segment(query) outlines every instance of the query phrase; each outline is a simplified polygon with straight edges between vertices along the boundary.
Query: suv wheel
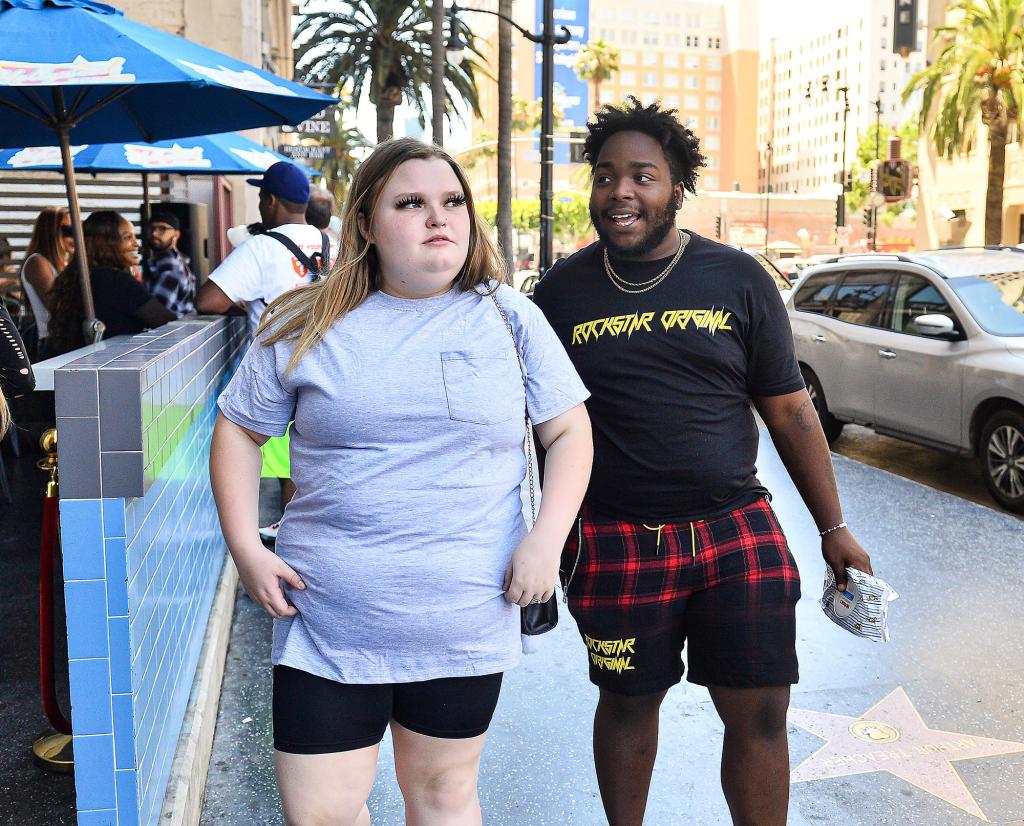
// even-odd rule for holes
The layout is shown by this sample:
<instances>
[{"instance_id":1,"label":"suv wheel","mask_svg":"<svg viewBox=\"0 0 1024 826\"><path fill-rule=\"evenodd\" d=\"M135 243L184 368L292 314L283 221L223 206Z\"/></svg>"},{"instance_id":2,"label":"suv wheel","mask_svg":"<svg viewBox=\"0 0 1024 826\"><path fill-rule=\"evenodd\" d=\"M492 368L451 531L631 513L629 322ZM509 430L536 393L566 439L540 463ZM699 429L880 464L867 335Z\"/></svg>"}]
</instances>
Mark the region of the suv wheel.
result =
<instances>
[{"instance_id":1,"label":"suv wheel","mask_svg":"<svg viewBox=\"0 0 1024 826\"><path fill-rule=\"evenodd\" d=\"M993 415L985 422L979 446L979 455L986 484L991 494L1001 506L1009 510L1024 514L1024 416L1014 410L1004 410Z\"/></svg>"},{"instance_id":2,"label":"suv wheel","mask_svg":"<svg viewBox=\"0 0 1024 826\"><path fill-rule=\"evenodd\" d=\"M808 393L819 419L823 431L827 441L830 445L839 437L844 427L843 423L834 418L828 411L825 398L820 382L815 374L809 368L801 367L801 371Z\"/></svg>"}]
</instances>

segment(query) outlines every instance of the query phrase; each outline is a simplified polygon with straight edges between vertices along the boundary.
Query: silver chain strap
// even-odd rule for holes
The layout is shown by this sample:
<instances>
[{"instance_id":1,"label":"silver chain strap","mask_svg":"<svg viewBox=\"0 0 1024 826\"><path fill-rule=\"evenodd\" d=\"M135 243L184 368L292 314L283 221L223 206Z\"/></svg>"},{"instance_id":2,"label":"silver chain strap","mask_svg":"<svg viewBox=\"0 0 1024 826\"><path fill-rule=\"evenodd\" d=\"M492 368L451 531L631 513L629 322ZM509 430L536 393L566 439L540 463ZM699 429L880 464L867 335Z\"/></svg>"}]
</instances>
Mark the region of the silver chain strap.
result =
<instances>
[{"instance_id":1,"label":"silver chain strap","mask_svg":"<svg viewBox=\"0 0 1024 826\"><path fill-rule=\"evenodd\" d=\"M525 446L528 468L528 475L531 515L531 529L536 522L536 513L532 430L532 426L527 407L525 411L526 434ZM505 311L493 292L489 295L498 311L512 340L514 350L520 367L524 388L524 394L528 395L527 376L526 368L519 350L512 326Z\"/></svg>"}]
</instances>

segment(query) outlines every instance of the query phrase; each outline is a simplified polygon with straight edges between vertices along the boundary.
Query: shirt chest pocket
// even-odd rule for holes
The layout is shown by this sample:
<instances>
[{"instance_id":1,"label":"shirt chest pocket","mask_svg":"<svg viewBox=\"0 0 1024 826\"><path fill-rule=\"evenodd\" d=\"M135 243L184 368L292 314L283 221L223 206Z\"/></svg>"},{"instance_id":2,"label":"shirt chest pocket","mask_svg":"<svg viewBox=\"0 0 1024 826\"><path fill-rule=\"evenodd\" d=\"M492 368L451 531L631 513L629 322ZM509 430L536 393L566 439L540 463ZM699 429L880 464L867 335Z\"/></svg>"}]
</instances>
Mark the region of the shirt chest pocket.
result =
<instances>
[{"instance_id":1,"label":"shirt chest pocket","mask_svg":"<svg viewBox=\"0 0 1024 826\"><path fill-rule=\"evenodd\" d=\"M441 361L444 386L450 418L455 421L488 425L495 424L525 415L522 378L518 362L511 354L463 350L441 351Z\"/></svg>"}]
</instances>

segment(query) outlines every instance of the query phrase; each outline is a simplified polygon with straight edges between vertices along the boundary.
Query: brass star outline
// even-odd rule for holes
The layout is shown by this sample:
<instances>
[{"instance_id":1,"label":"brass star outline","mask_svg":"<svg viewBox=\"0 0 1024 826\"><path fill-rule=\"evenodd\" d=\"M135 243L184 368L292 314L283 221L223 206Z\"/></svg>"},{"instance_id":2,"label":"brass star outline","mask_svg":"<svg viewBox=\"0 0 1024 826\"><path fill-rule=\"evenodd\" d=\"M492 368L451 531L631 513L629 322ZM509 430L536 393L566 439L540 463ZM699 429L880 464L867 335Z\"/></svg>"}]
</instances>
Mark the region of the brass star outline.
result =
<instances>
[{"instance_id":1,"label":"brass star outline","mask_svg":"<svg viewBox=\"0 0 1024 826\"><path fill-rule=\"evenodd\" d=\"M796 783L884 771L984 821L988 819L952 764L953 761L1019 753L1024 752L1024 743L1001 740L929 728L902 687L898 687L858 717L852 717L801 709L790 709L788 716L790 722L827 742L792 771L791 782Z\"/></svg>"}]
</instances>

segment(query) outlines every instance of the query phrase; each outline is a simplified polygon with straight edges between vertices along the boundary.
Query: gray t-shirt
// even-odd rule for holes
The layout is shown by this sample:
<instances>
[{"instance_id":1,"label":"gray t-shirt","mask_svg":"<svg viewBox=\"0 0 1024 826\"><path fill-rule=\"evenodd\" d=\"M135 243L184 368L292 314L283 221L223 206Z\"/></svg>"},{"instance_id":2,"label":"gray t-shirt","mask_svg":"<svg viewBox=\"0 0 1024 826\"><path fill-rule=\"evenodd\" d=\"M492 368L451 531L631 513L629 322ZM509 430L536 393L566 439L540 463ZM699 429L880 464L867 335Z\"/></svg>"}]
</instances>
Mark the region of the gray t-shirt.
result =
<instances>
[{"instance_id":1,"label":"gray t-shirt","mask_svg":"<svg viewBox=\"0 0 1024 826\"><path fill-rule=\"evenodd\" d=\"M267 436L281 436L292 419L290 458L297 493L287 507L277 541L276 552L303 577L308 589L288 592L299 616L275 621L272 661L344 683L391 683L496 673L515 665L520 655L519 608L505 602L501 586L510 555L526 533L519 488L526 473L523 379L510 336L490 296L456 290L434 298L407 301L377 291L333 326L288 375L284 373L294 344L252 345L219 402L222 413L235 423ZM589 395L544 317L525 296L503 285L496 296L510 319L529 376L526 402L533 422L546 422L585 400Z\"/></svg>"}]
</instances>

